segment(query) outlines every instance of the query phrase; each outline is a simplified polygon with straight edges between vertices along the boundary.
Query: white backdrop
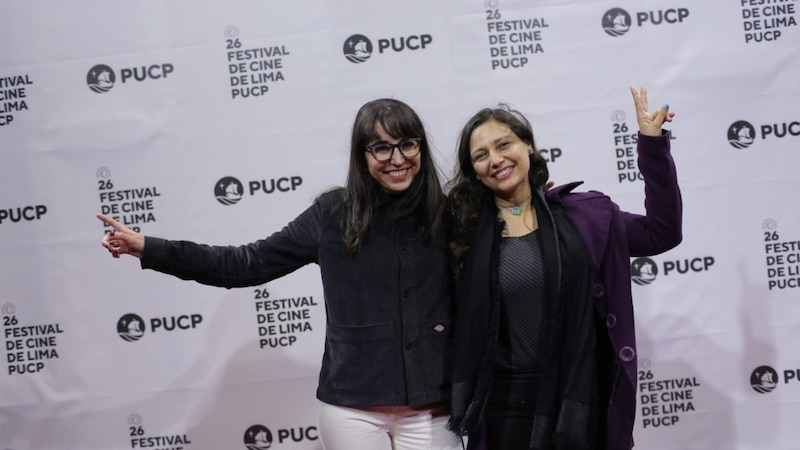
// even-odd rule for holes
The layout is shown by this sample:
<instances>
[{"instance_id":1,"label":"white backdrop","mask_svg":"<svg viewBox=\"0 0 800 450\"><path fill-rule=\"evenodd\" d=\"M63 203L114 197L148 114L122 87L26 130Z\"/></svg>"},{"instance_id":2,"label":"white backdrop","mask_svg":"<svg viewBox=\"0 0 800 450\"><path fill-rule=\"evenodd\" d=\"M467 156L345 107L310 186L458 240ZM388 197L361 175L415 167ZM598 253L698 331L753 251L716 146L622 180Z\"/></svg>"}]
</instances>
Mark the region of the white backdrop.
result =
<instances>
[{"instance_id":1,"label":"white backdrop","mask_svg":"<svg viewBox=\"0 0 800 450\"><path fill-rule=\"evenodd\" d=\"M427 125L444 180L451 176L458 129L477 109L505 101L528 115L556 183L585 179L584 188L607 192L625 209L643 212L643 185L630 155L636 123L628 86L647 85L652 107L668 102L675 113L673 151L684 196L684 241L676 250L632 263L641 377L635 437L638 449L797 449L800 414L800 211L796 197L800 156L800 2L787 0L623 1L560 0L344 1L101 1L7 0L0 3L0 293L4 354L0 375L0 449L262 449L319 449L315 392L324 334L325 314L318 268L311 266L258 288L223 290L140 270L134 257L115 261L98 245L105 228L93 215L104 211L150 235L216 244L240 244L268 236L304 210L318 194L345 181L350 128L359 105L378 97L396 97L414 106ZM242 196L225 195L238 182Z\"/></svg>"}]
</instances>

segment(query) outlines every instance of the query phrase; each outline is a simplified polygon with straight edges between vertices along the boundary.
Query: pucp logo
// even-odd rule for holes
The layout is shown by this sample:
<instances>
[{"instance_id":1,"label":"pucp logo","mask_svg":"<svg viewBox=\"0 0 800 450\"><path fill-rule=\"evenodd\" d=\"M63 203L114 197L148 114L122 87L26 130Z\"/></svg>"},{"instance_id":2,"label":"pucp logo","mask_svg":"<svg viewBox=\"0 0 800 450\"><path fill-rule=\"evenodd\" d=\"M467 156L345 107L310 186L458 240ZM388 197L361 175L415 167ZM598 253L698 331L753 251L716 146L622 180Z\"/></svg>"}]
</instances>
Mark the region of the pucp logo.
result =
<instances>
[{"instance_id":1,"label":"pucp logo","mask_svg":"<svg viewBox=\"0 0 800 450\"><path fill-rule=\"evenodd\" d=\"M256 424L248 428L244 435L244 442L248 450L261 450L271 448L273 441L273 434L268 428L260 424ZM290 441L297 443L308 441L315 441L319 439L317 426L299 426L301 427L283 428L277 429L277 444L283 444Z\"/></svg>"},{"instance_id":2,"label":"pucp logo","mask_svg":"<svg viewBox=\"0 0 800 450\"><path fill-rule=\"evenodd\" d=\"M160 64L154 64L147 66L124 68L120 69L120 82L124 84L130 81L142 82L150 80L157 80L166 79L170 73L174 72L174 66L170 63L164 63ZM116 76L114 70L107 65L99 64L91 68L87 74L87 84L91 90L97 93L102 93L107 92L115 86Z\"/></svg>"},{"instance_id":3,"label":"pucp logo","mask_svg":"<svg viewBox=\"0 0 800 450\"><path fill-rule=\"evenodd\" d=\"M754 370L750 377L751 387L757 392L763 394L771 392L776 388L778 381L778 374L771 366L760 366Z\"/></svg>"},{"instance_id":4,"label":"pucp logo","mask_svg":"<svg viewBox=\"0 0 800 450\"><path fill-rule=\"evenodd\" d=\"M29 206L4 209L0 209L0 224L2 224L4 220L9 219L13 222L19 222L23 220L28 221L40 220L43 215L47 213L47 209L46 205L29 205Z\"/></svg>"},{"instance_id":5,"label":"pucp logo","mask_svg":"<svg viewBox=\"0 0 800 450\"><path fill-rule=\"evenodd\" d=\"M397 52L423 50L434 40L431 34L422 34L420 35L414 35L377 39L377 47L378 53L382 54L389 51ZM359 63L364 62L372 56L373 48L371 41L366 36L359 34L355 34L346 39L343 48L343 53L348 60L354 63Z\"/></svg>"},{"instance_id":6,"label":"pucp logo","mask_svg":"<svg viewBox=\"0 0 800 450\"><path fill-rule=\"evenodd\" d=\"M730 144L734 147L738 149L746 148L754 142L756 138L763 140L779 138L780 139L785 138L800 137L800 121L784 122L760 125L758 136L756 133L756 128L748 122L743 120L736 122L729 127L728 132L728 139Z\"/></svg>"},{"instance_id":7,"label":"pucp logo","mask_svg":"<svg viewBox=\"0 0 800 450\"><path fill-rule=\"evenodd\" d=\"M142 318L135 314L129 313L120 318L117 324L117 332L123 340L130 342L138 341L144 334L146 330L145 323Z\"/></svg>"},{"instance_id":8,"label":"pucp logo","mask_svg":"<svg viewBox=\"0 0 800 450\"><path fill-rule=\"evenodd\" d=\"M727 133L728 141L733 148L742 149L747 148L754 142L755 134L755 128L747 121L740 120L730 126Z\"/></svg>"},{"instance_id":9,"label":"pucp logo","mask_svg":"<svg viewBox=\"0 0 800 450\"><path fill-rule=\"evenodd\" d=\"M711 256L698 257L664 261L661 268L663 277L677 274L681 275L685 274L707 272L715 263L715 258ZM635 260L631 263L631 277L633 282L639 285L647 285L653 282L659 273L658 266L656 262L649 258L642 257Z\"/></svg>"},{"instance_id":10,"label":"pucp logo","mask_svg":"<svg viewBox=\"0 0 800 450\"><path fill-rule=\"evenodd\" d=\"M631 264L631 276L633 282L639 285L648 285L654 281L658 274L658 270L657 265L651 258L642 257L634 260Z\"/></svg>"},{"instance_id":11,"label":"pucp logo","mask_svg":"<svg viewBox=\"0 0 800 450\"><path fill-rule=\"evenodd\" d=\"M297 190L299 186L304 182L301 176L288 176L284 177L248 181L249 196L253 196L260 192L267 194L284 193ZM243 190L243 184L236 177L227 176L219 180L215 185L214 190L216 199L221 203L225 205L232 205L240 201L244 195Z\"/></svg>"},{"instance_id":12,"label":"pucp logo","mask_svg":"<svg viewBox=\"0 0 800 450\"><path fill-rule=\"evenodd\" d=\"M215 184L214 193L217 200L224 205L232 205L237 203L241 200L243 193L243 185L237 178L228 176L221 179Z\"/></svg>"},{"instance_id":13,"label":"pucp logo","mask_svg":"<svg viewBox=\"0 0 800 450\"><path fill-rule=\"evenodd\" d=\"M269 429L262 425L253 425L246 430L244 437L244 443L249 450L258 450L267 449L271 447L273 439L273 435Z\"/></svg>"},{"instance_id":14,"label":"pucp logo","mask_svg":"<svg viewBox=\"0 0 800 450\"><path fill-rule=\"evenodd\" d=\"M649 23L651 25L672 24L683 22L689 15L689 10L685 8L679 8L675 9L642 11L636 13L636 27L642 27ZM611 36L618 37L627 33L633 25L631 15L621 8L612 8L603 15L602 26L605 32Z\"/></svg>"},{"instance_id":15,"label":"pucp logo","mask_svg":"<svg viewBox=\"0 0 800 450\"><path fill-rule=\"evenodd\" d=\"M363 63L369 59L373 50L373 46L370 40L365 36L360 34L356 34L348 37L343 46L343 53L348 60L354 63Z\"/></svg>"},{"instance_id":16,"label":"pucp logo","mask_svg":"<svg viewBox=\"0 0 800 450\"><path fill-rule=\"evenodd\" d=\"M602 20L602 25L605 32L611 36L617 37L625 34L630 30L631 22L631 16L624 10L620 8L613 8L605 13Z\"/></svg>"},{"instance_id":17,"label":"pucp logo","mask_svg":"<svg viewBox=\"0 0 800 450\"><path fill-rule=\"evenodd\" d=\"M151 333L195 329L204 320L201 314L186 315L150 318L150 325ZM117 329L118 333L123 340L130 342L137 341L143 337L146 331L145 321L139 316L132 313L128 313L119 319L117 323Z\"/></svg>"},{"instance_id":18,"label":"pucp logo","mask_svg":"<svg viewBox=\"0 0 800 450\"><path fill-rule=\"evenodd\" d=\"M99 64L91 68L87 74L87 85L93 92L100 93L104 93L113 88L116 80L116 76L113 70L108 65Z\"/></svg>"}]
</instances>

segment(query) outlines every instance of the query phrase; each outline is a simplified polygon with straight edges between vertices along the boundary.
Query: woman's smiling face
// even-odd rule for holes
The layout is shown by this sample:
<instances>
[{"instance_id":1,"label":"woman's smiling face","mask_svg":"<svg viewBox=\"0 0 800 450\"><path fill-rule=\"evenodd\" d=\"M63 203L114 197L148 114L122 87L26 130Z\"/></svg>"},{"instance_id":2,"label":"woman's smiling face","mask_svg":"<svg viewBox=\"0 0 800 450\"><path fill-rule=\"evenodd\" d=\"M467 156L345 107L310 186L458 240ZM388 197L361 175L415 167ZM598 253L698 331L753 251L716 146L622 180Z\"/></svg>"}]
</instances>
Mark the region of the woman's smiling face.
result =
<instances>
[{"instance_id":1,"label":"woman's smiling face","mask_svg":"<svg viewBox=\"0 0 800 450\"><path fill-rule=\"evenodd\" d=\"M530 190L529 180L530 158L529 149L530 145L521 140L506 124L493 119L478 126L470 135L470 155L473 168L483 184L493 191L497 197L512 198Z\"/></svg>"},{"instance_id":2,"label":"woman's smiling face","mask_svg":"<svg viewBox=\"0 0 800 450\"><path fill-rule=\"evenodd\" d=\"M394 148L391 157L388 161L381 162L376 160L374 156L369 152L365 151L369 173L385 191L391 194L395 194L403 192L409 188L415 177L420 170L421 160L420 153L410 158L404 157L399 148ZM414 136L405 136L398 138L392 137L383 129L379 123L375 123L375 130L379 139L374 142L384 141L392 144L396 144L406 138L410 138Z\"/></svg>"}]
</instances>

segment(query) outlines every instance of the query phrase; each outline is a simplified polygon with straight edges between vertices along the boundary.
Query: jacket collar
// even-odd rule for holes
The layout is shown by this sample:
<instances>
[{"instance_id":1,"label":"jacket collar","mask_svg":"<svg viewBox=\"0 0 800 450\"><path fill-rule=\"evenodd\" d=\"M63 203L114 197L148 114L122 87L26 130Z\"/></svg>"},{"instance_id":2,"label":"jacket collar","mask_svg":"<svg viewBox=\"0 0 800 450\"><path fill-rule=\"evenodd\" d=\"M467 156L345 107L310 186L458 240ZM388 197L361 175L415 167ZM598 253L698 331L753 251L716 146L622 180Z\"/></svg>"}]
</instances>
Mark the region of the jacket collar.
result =
<instances>
[{"instance_id":1,"label":"jacket collar","mask_svg":"<svg viewBox=\"0 0 800 450\"><path fill-rule=\"evenodd\" d=\"M575 181L567 184L561 185L548 190L545 194L549 201L555 201L560 203L560 199L561 197L570 193L577 187L584 183L583 181Z\"/></svg>"}]
</instances>

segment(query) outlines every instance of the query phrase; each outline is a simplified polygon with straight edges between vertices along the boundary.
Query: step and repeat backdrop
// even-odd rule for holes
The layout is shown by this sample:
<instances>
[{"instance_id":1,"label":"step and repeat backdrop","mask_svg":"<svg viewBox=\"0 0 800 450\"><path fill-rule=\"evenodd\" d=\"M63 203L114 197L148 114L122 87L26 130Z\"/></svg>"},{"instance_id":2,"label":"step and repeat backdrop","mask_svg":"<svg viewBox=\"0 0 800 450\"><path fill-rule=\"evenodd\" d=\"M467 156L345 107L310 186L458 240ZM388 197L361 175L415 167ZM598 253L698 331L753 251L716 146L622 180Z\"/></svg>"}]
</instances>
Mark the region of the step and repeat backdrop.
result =
<instances>
[{"instance_id":1,"label":"step and repeat backdrop","mask_svg":"<svg viewBox=\"0 0 800 450\"><path fill-rule=\"evenodd\" d=\"M626 210L643 213L643 184L635 156L636 119L628 87L647 86L652 109L666 102L677 115L669 126L684 199L684 242L666 254L631 260L640 362L635 442L642 449L797 449L800 408L800 213L797 196L800 186L800 2L788 0L625 1L559 0L346 1L292 0L74 2L6 0L0 6L0 309L3 353L0 368L0 449L320 449L315 395L326 321L318 267L308 266L264 286L225 290L141 270L136 258L113 259L99 244L107 228L93 216L102 212L147 235L225 245L248 243L279 230L326 190L345 182L351 122L362 103L380 97L399 98L414 107L426 124L443 181L451 177L459 128L477 109L505 102L528 116L556 184L584 179L583 188L607 192Z\"/></svg>"}]
</instances>

